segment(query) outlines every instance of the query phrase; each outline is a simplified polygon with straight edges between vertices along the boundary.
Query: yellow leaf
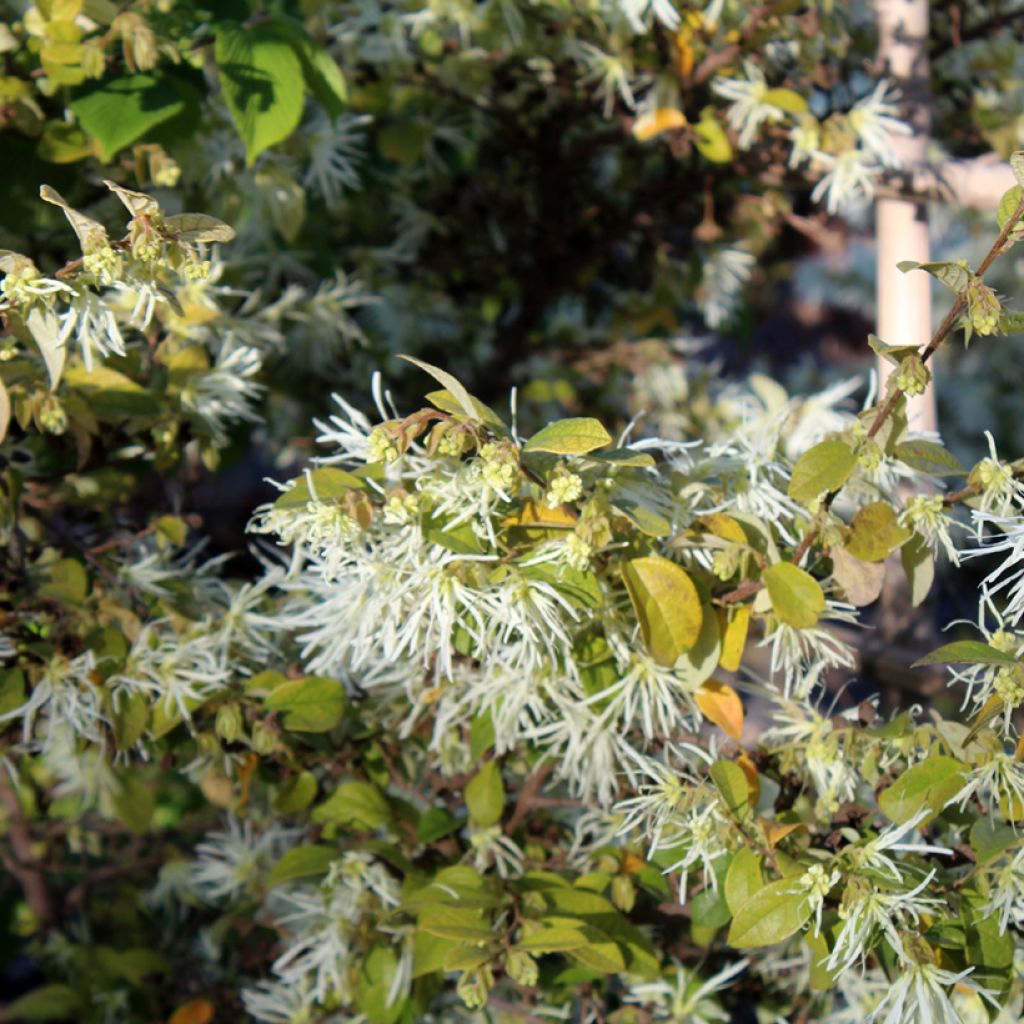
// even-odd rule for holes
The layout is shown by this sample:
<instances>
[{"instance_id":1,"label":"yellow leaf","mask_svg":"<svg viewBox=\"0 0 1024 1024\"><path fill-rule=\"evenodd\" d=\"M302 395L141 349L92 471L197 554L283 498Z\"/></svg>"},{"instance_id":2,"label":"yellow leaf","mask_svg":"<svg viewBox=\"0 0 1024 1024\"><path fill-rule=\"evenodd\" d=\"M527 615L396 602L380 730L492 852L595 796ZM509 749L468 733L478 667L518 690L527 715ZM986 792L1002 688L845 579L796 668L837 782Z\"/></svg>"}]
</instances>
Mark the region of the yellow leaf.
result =
<instances>
[{"instance_id":1,"label":"yellow leaf","mask_svg":"<svg viewBox=\"0 0 1024 1024\"><path fill-rule=\"evenodd\" d=\"M1018 741L1015 751L1014 757L1016 761L1020 761L1024 760L1024 734L1022 734Z\"/></svg>"},{"instance_id":2,"label":"yellow leaf","mask_svg":"<svg viewBox=\"0 0 1024 1024\"><path fill-rule=\"evenodd\" d=\"M168 1020L167 1024L210 1024L214 1018L214 1007L208 1000L200 998L179 1006L172 1014Z\"/></svg>"},{"instance_id":3,"label":"yellow leaf","mask_svg":"<svg viewBox=\"0 0 1024 1024\"><path fill-rule=\"evenodd\" d=\"M733 739L739 740L742 733L744 721L744 709L740 697L732 687L715 679L710 679L703 683L695 692L695 700L700 710L705 717L717 725Z\"/></svg>"},{"instance_id":4,"label":"yellow leaf","mask_svg":"<svg viewBox=\"0 0 1024 1024\"><path fill-rule=\"evenodd\" d=\"M752 808L756 804L760 794L760 784L757 769L755 765L746 752L742 752L736 761L737 764L743 772L747 782L749 794L749 803Z\"/></svg>"},{"instance_id":5,"label":"yellow leaf","mask_svg":"<svg viewBox=\"0 0 1024 1024\"><path fill-rule=\"evenodd\" d=\"M784 824L770 821L767 819L760 819L761 828L770 847L774 849L781 840L799 828L803 827L803 823L788 823Z\"/></svg>"},{"instance_id":6,"label":"yellow leaf","mask_svg":"<svg viewBox=\"0 0 1024 1024\"><path fill-rule=\"evenodd\" d=\"M740 524L733 518L723 513L715 512L701 517L700 521L707 531L722 539L745 545L749 542Z\"/></svg>"},{"instance_id":7,"label":"yellow leaf","mask_svg":"<svg viewBox=\"0 0 1024 1024\"><path fill-rule=\"evenodd\" d=\"M723 610L726 620L723 624L722 633L722 646L720 660L720 666L727 671L734 671L738 669L745 649L751 615L751 609L749 605L738 605L731 609Z\"/></svg>"},{"instance_id":8,"label":"yellow leaf","mask_svg":"<svg viewBox=\"0 0 1024 1024\"><path fill-rule=\"evenodd\" d=\"M200 783L200 790L209 802L221 808L226 808L231 805L233 798L233 789L231 781L225 776L214 770L210 770Z\"/></svg>"},{"instance_id":9,"label":"yellow leaf","mask_svg":"<svg viewBox=\"0 0 1024 1024\"><path fill-rule=\"evenodd\" d=\"M633 134L638 141L645 142L666 131L686 127L688 123L684 114L677 109L662 107L642 115L635 120L633 127Z\"/></svg>"},{"instance_id":10,"label":"yellow leaf","mask_svg":"<svg viewBox=\"0 0 1024 1024\"><path fill-rule=\"evenodd\" d=\"M667 559L653 555L630 560L622 565L622 575L648 651L658 663L667 667L673 666L679 657L691 649L700 637L704 613L697 588L683 569Z\"/></svg>"},{"instance_id":11,"label":"yellow leaf","mask_svg":"<svg viewBox=\"0 0 1024 1024\"><path fill-rule=\"evenodd\" d=\"M539 502L526 501L518 513L503 520L502 526L530 526L556 528L575 528L578 516L563 508L553 508Z\"/></svg>"}]
</instances>

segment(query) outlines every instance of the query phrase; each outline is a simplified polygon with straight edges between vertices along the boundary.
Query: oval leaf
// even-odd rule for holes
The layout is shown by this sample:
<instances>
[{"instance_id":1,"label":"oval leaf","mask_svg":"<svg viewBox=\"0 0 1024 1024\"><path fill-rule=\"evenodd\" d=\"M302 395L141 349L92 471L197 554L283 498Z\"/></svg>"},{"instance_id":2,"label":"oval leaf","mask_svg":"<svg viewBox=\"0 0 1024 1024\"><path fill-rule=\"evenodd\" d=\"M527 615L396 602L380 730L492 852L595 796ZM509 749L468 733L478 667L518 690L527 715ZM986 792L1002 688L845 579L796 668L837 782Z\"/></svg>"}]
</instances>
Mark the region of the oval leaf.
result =
<instances>
[{"instance_id":1,"label":"oval leaf","mask_svg":"<svg viewBox=\"0 0 1024 1024\"><path fill-rule=\"evenodd\" d=\"M790 563L780 562L765 569L763 576L775 613L783 622L795 628L811 628L816 624L825 607L825 597L820 585L809 573Z\"/></svg>"},{"instance_id":2,"label":"oval leaf","mask_svg":"<svg viewBox=\"0 0 1024 1024\"><path fill-rule=\"evenodd\" d=\"M704 613L696 587L685 571L674 563L659 556L649 556L625 562L622 569L623 577L648 650L653 658L662 665L670 666L696 643L700 635Z\"/></svg>"},{"instance_id":3,"label":"oval leaf","mask_svg":"<svg viewBox=\"0 0 1024 1024\"><path fill-rule=\"evenodd\" d=\"M738 949L762 947L782 942L802 928L812 915L812 906L806 892L801 891L793 878L782 878L761 889L742 905L735 914L728 936L728 944Z\"/></svg>"},{"instance_id":4,"label":"oval leaf","mask_svg":"<svg viewBox=\"0 0 1024 1024\"><path fill-rule=\"evenodd\" d=\"M714 679L710 679L702 684L695 693L695 700L703 715L717 725L731 737L738 741L742 733L744 721L744 711L743 704L738 694L731 686Z\"/></svg>"},{"instance_id":5,"label":"oval leaf","mask_svg":"<svg viewBox=\"0 0 1024 1024\"><path fill-rule=\"evenodd\" d=\"M850 446L838 439L822 441L801 455L793 469L787 493L793 500L808 504L818 499L821 495L838 490L851 476L857 465L857 458Z\"/></svg>"},{"instance_id":6,"label":"oval leaf","mask_svg":"<svg viewBox=\"0 0 1024 1024\"><path fill-rule=\"evenodd\" d=\"M536 434L524 445L524 451L540 451L564 455L582 455L611 444L613 439L599 420L588 418L568 418L551 423Z\"/></svg>"}]
</instances>

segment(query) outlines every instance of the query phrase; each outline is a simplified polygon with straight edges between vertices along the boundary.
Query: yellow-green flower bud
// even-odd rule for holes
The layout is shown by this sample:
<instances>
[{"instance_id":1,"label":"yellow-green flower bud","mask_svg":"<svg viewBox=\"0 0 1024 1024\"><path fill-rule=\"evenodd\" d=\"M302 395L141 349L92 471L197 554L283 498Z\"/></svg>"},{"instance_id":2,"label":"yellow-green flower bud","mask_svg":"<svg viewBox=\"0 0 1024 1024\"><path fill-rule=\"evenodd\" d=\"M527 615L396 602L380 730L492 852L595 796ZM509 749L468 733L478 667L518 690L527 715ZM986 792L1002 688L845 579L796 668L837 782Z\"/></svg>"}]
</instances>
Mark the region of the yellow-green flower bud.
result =
<instances>
[{"instance_id":1,"label":"yellow-green flower bud","mask_svg":"<svg viewBox=\"0 0 1024 1024\"><path fill-rule=\"evenodd\" d=\"M265 755L272 753L278 746L278 737L276 731L264 722L257 722L252 726L251 741L253 750L258 754Z\"/></svg>"},{"instance_id":2,"label":"yellow-green flower bud","mask_svg":"<svg viewBox=\"0 0 1024 1024\"><path fill-rule=\"evenodd\" d=\"M238 704L223 704L218 710L215 719L215 732L225 743L233 743L243 734L243 721L241 711Z\"/></svg>"},{"instance_id":3,"label":"yellow-green flower bud","mask_svg":"<svg viewBox=\"0 0 1024 1024\"><path fill-rule=\"evenodd\" d=\"M505 966L506 972L511 979L521 985L528 987L532 987L536 985L538 978L538 970L537 963L531 955L523 951L512 949L507 956Z\"/></svg>"},{"instance_id":4,"label":"yellow-green flower bud","mask_svg":"<svg viewBox=\"0 0 1024 1024\"><path fill-rule=\"evenodd\" d=\"M909 397L924 393L931 378L930 372L918 355L909 355L903 359L896 372L894 380L897 387Z\"/></svg>"}]
</instances>

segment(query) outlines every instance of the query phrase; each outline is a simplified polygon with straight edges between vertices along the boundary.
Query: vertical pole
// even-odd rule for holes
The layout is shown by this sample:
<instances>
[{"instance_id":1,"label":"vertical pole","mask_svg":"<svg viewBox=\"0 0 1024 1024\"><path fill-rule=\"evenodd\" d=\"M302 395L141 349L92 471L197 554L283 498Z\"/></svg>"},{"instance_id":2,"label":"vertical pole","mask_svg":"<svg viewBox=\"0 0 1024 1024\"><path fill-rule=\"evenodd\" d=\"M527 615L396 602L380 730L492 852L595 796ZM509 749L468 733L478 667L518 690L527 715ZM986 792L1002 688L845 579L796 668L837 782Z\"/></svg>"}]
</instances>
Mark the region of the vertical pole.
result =
<instances>
[{"instance_id":1,"label":"vertical pole","mask_svg":"<svg viewBox=\"0 0 1024 1024\"><path fill-rule=\"evenodd\" d=\"M922 272L902 273L896 267L901 260L929 261L928 209L924 203L883 197L876 202L876 283L878 314L877 334L886 344L924 346L931 335L930 276ZM883 72L901 92L913 135L891 138L893 149L907 168L925 163L930 129L930 83L928 58L929 0L875 0L879 41L878 58ZM936 431L938 427L934 387L930 386L924 395L914 397L908 404L909 423L914 431ZM882 389L892 367L879 357L877 365Z\"/></svg>"}]
</instances>

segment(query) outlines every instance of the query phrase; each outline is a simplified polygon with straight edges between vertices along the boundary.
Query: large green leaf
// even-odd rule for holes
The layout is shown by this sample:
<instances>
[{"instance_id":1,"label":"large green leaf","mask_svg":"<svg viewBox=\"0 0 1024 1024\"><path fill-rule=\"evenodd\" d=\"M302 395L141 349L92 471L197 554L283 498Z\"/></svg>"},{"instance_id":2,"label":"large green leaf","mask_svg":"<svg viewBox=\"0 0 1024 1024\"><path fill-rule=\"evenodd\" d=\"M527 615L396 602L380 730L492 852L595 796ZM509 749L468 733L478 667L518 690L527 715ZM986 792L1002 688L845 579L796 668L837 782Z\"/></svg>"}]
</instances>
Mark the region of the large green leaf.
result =
<instances>
[{"instance_id":1,"label":"large green leaf","mask_svg":"<svg viewBox=\"0 0 1024 1024\"><path fill-rule=\"evenodd\" d=\"M326 874L331 864L342 855L338 850L328 846L317 844L307 844L290 849L276 862L267 879L267 887L273 887L295 879L316 876L322 876Z\"/></svg>"},{"instance_id":2,"label":"large green leaf","mask_svg":"<svg viewBox=\"0 0 1024 1024\"><path fill-rule=\"evenodd\" d=\"M825 597L820 585L809 573L790 563L780 562L765 569L763 579L771 599L774 612L783 622L795 628L810 628L816 625L825 607Z\"/></svg>"},{"instance_id":3,"label":"large green leaf","mask_svg":"<svg viewBox=\"0 0 1024 1024\"><path fill-rule=\"evenodd\" d=\"M292 45L275 31L271 24L253 27L225 26L217 29L214 50L223 95L237 130L243 141L250 167L261 152L288 137L297 127L301 117L305 92L302 65Z\"/></svg>"},{"instance_id":4,"label":"large green leaf","mask_svg":"<svg viewBox=\"0 0 1024 1024\"><path fill-rule=\"evenodd\" d=\"M392 812L389 803L376 787L369 783L353 781L340 785L329 798L315 809L312 816L313 822L349 824L368 831L386 824L392 820Z\"/></svg>"},{"instance_id":5,"label":"large green leaf","mask_svg":"<svg viewBox=\"0 0 1024 1024\"><path fill-rule=\"evenodd\" d=\"M101 83L99 87L72 102L70 106L85 131L99 144L101 158L108 161L120 150L143 138L150 129L180 114L186 104L177 88L170 81L147 74L134 74Z\"/></svg>"},{"instance_id":6,"label":"large green leaf","mask_svg":"<svg viewBox=\"0 0 1024 1024\"><path fill-rule=\"evenodd\" d=\"M652 657L662 665L672 666L680 656L692 648L699 638L704 614L697 589L685 571L673 562L659 556L652 555L627 561L622 568L622 573L646 646Z\"/></svg>"},{"instance_id":7,"label":"large green leaf","mask_svg":"<svg viewBox=\"0 0 1024 1024\"><path fill-rule=\"evenodd\" d=\"M838 490L852 474L857 465L857 458L850 446L838 439L822 441L801 455L793 469L788 489L789 496L795 500L806 504L814 501L824 494Z\"/></svg>"},{"instance_id":8,"label":"large green leaf","mask_svg":"<svg viewBox=\"0 0 1024 1024\"><path fill-rule=\"evenodd\" d=\"M964 776L969 769L963 762L948 756L936 755L931 756L908 769L889 787L880 794L879 803L882 810L893 822L901 824L906 822L925 809L938 813L962 788Z\"/></svg>"},{"instance_id":9,"label":"large green leaf","mask_svg":"<svg viewBox=\"0 0 1024 1024\"><path fill-rule=\"evenodd\" d=\"M813 908L806 892L800 891L798 882L792 878L783 878L772 883L758 891L735 913L728 937L729 944L738 949L762 947L782 942L800 929L810 919Z\"/></svg>"}]
</instances>

